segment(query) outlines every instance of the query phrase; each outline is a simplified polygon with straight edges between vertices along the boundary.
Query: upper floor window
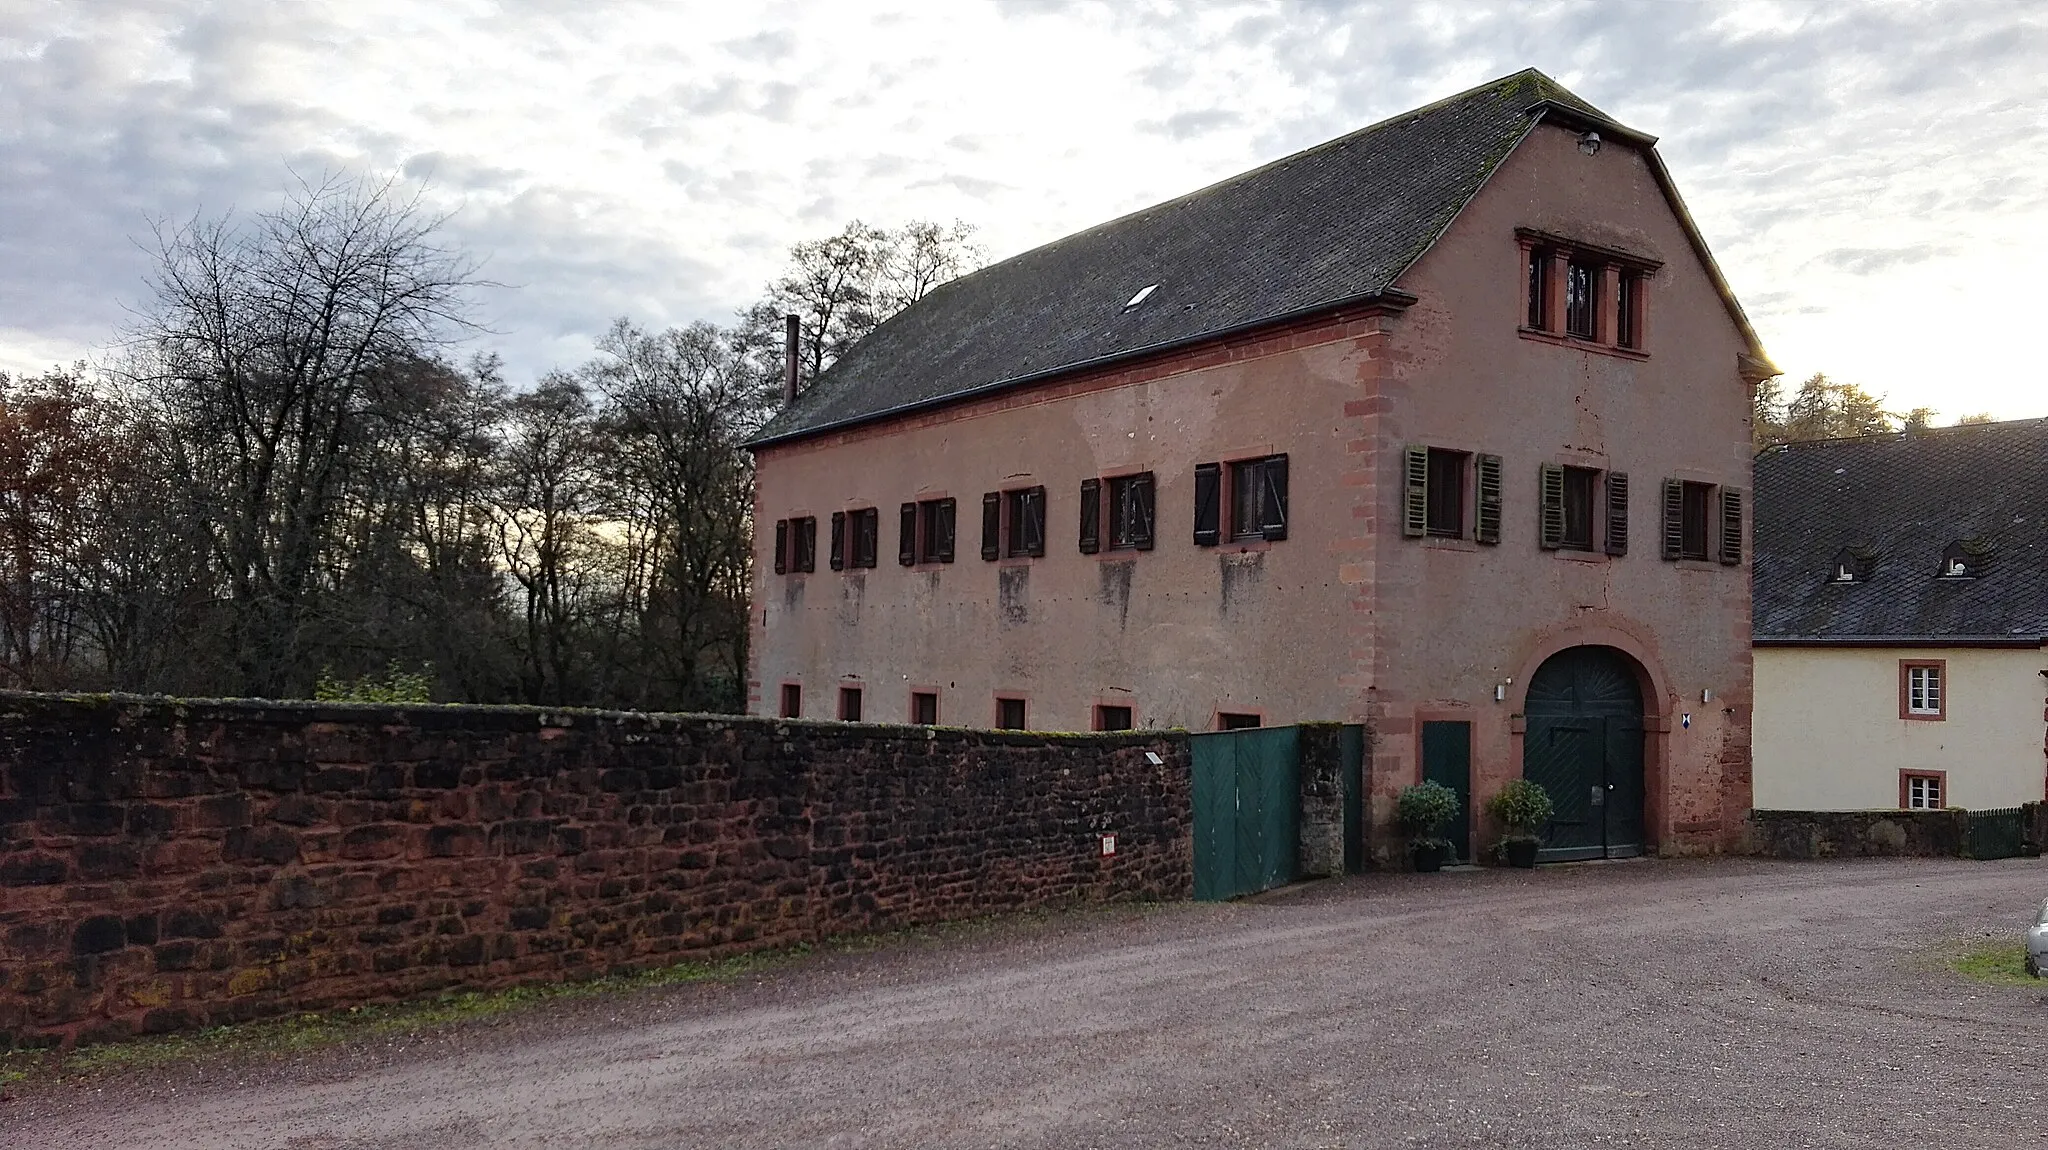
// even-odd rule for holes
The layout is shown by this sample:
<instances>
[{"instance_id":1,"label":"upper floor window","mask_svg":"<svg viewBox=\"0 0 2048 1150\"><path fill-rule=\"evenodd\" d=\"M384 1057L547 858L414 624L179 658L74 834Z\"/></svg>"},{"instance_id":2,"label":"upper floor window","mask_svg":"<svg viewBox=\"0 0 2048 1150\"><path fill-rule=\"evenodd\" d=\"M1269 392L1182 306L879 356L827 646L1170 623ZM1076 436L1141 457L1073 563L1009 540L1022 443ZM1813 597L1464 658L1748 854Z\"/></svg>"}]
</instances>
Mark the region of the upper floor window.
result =
<instances>
[{"instance_id":1,"label":"upper floor window","mask_svg":"<svg viewBox=\"0 0 2048 1150\"><path fill-rule=\"evenodd\" d=\"M836 513L832 516L829 565L833 570L874 568L877 564L879 512L874 507Z\"/></svg>"},{"instance_id":2,"label":"upper floor window","mask_svg":"<svg viewBox=\"0 0 2048 1150\"><path fill-rule=\"evenodd\" d=\"M1556 464L1542 464L1540 471L1541 546L1547 549L1589 552L1599 549L1610 555L1625 555L1628 542L1628 476L1624 473Z\"/></svg>"},{"instance_id":3,"label":"upper floor window","mask_svg":"<svg viewBox=\"0 0 2048 1150\"><path fill-rule=\"evenodd\" d=\"M1466 538L1468 530L1475 542L1499 543L1502 500L1501 463L1500 456L1413 444L1404 448L1402 525L1403 535L1414 537Z\"/></svg>"},{"instance_id":4,"label":"upper floor window","mask_svg":"<svg viewBox=\"0 0 2048 1150\"><path fill-rule=\"evenodd\" d=\"M1528 249L1526 290L1527 296L1526 326L1532 330L1545 331L1552 328L1548 312L1550 272L1553 256L1548 248L1532 247Z\"/></svg>"},{"instance_id":5,"label":"upper floor window","mask_svg":"<svg viewBox=\"0 0 2048 1150\"><path fill-rule=\"evenodd\" d=\"M1901 718L1932 720L1945 719L1945 660L1901 660L1900 667Z\"/></svg>"},{"instance_id":6,"label":"upper floor window","mask_svg":"<svg viewBox=\"0 0 2048 1150\"><path fill-rule=\"evenodd\" d=\"M1593 264L1573 259L1566 266L1565 295L1565 325L1567 334L1584 339L1595 339L1598 331L1595 291L1601 270Z\"/></svg>"},{"instance_id":7,"label":"upper floor window","mask_svg":"<svg viewBox=\"0 0 2048 1150\"><path fill-rule=\"evenodd\" d=\"M983 523L982 556L986 561L1009 557L1037 557L1045 555L1046 506L1045 487L1035 486L1005 491L986 493L983 498Z\"/></svg>"},{"instance_id":8,"label":"upper floor window","mask_svg":"<svg viewBox=\"0 0 2048 1150\"><path fill-rule=\"evenodd\" d=\"M1092 554L1104 550L1103 511L1106 501L1108 526L1106 544L1108 550L1151 550L1155 540L1155 482L1151 471L1138 474L1082 481L1080 494L1079 545L1080 552Z\"/></svg>"},{"instance_id":9,"label":"upper floor window","mask_svg":"<svg viewBox=\"0 0 2048 1150\"><path fill-rule=\"evenodd\" d=\"M1525 228L1516 230L1524 252L1524 293L1523 332L1533 338L1561 337L1639 354L1645 350L1647 283L1661 263L1654 259Z\"/></svg>"},{"instance_id":10,"label":"upper floor window","mask_svg":"<svg viewBox=\"0 0 2048 1150\"><path fill-rule=\"evenodd\" d=\"M1743 494L1735 489L1707 483L1669 478L1663 482L1663 558L1673 560L1716 560L1728 566L1742 563Z\"/></svg>"},{"instance_id":11,"label":"upper floor window","mask_svg":"<svg viewBox=\"0 0 2048 1150\"><path fill-rule=\"evenodd\" d=\"M1615 342L1617 346L1634 350L1642 347L1641 310L1643 295L1643 275L1638 271L1623 269L1616 278L1617 287L1615 329Z\"/></svg>"},{"instance_id":12,"label":"upper floor window","mask_svg":"<svg viewBox=\"0 0 2048 1150\"><path fill-rule=\"evenodd\" d=\"M776 521L775 527L775 543L774 570L776 574L813 572L815 568L816 536L816 517L804 517Z\"/></svg>"},{"instance_id":13,"label":"upper floor window","mask_svg":"<svg viewBox=\"0 0 2048 1150\"><path fill-rule=\"evenodd\" d=\"M924 563L950 563L955 560L956 502L953 498L936 498L901 504L899 523L899 564L909 566Z\"/></svg>"},{"instance_id":14,"label":"upper floor window","mask_svg":"<svg viewBox=\"0 0 2048 1150\"><path fill-rule=\"evenodd\" d=\"M1215 545L1225 538L1235 541L1263 540L1274 541L1286 539L1288 530L1289 472L1288 455L1282 454L1234 462L1227 465L1207 462L1196 467L1194 542L1203 546Z\"/></svg>"}]
</instances>

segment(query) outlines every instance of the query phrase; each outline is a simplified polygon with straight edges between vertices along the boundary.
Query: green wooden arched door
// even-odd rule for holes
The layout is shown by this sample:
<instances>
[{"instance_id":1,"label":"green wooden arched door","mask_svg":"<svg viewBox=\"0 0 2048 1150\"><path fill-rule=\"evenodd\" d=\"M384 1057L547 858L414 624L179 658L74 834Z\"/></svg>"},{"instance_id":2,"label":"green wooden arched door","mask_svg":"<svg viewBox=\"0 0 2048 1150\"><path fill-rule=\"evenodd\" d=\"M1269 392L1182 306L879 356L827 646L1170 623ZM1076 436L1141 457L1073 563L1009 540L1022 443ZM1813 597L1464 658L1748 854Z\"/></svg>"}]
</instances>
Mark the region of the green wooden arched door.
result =
<instances>
[{"instance_id":1,"label":"green wooden arched door","mask_svg":"<svg viewBox=\"0 0 2048 1150\"><path fill-rule=\"evenodd\" d=\"M1530 681L1525 708L1523 776L1544 785L1557 808L1539 857L1552 861L1627 856L1642 854L1644 841L1644 707L1633 663L1614 648L1588 646L1565 649L1544 662Z\"/></svg>"}]
</instances>

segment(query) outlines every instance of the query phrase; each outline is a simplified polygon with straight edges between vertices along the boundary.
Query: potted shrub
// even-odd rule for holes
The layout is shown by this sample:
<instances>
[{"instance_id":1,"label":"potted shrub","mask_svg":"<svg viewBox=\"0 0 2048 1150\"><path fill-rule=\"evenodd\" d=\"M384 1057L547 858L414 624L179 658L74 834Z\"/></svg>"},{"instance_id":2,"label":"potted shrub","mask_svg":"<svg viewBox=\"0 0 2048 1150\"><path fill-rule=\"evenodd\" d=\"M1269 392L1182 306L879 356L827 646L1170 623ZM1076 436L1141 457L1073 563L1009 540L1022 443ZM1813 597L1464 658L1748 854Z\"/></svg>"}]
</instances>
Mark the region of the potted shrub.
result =
<instances>
[{"instance_id":1,"label":"potted shrub","mask_svg":"<svg viewBox=\"0 0 2048 1150\"><path fill-rule=\"evenodd\" d=\"M1409 838L1416 871L1431 872L1439 870L1450 857L1452 844L1440 835L1441 828L1460 812L1460 803L1454 791L1434 781L1425 781L1403 789L1397 796L1395 814L1397 822Z\"/></svg>"},{"instance_id":2,"label":"potted shrub","mask_svg":"<svg viewBox=\"0 0 2048 1150\"><path fill-rule=\"evenodd\" d=\"M1488 811L1502 826L1504 834L1496 848L1499 855L1508 865L1520 868L1533 868L1542 841L1538 832L1552 819L1554 808L1551 798L1541 785L1529 779L1513 779L1488 801Z\"/></svg>"}]
</instances>

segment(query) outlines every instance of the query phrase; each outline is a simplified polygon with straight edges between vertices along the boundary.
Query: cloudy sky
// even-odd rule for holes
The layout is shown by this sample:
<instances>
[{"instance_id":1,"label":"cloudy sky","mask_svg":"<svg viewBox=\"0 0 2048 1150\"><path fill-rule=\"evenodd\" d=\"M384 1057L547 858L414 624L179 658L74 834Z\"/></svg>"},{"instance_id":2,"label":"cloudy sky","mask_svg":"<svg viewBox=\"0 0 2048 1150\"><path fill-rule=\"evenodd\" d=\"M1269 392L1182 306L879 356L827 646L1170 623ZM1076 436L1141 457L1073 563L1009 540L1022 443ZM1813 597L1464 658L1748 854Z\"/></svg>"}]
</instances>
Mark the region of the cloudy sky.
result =
<instances>
[{"instance_id":1,"label":"cloudy sky","mask_svg":"<svg viewBox=\"0 0 2048 1150\"><path fill-rule=\"evenodd\" d=\"M612 315L657 325L730 317L776 270L789 243L835 231L845 220L965 219L999 258L1525 66L1540 67L1627 124L1651 132L1774 358L1794 379L1819 369L1887 395L1895 408L2048 416L2048 371L2033 348L2045 311L2032 294L2048 264L2048 4L1422 2L1152 3L794 0L638 3L609 0L220 0L0 0L0 370L35 369L107 346L143 299L151 222L274 207L297 173L399 173L455 212L450 229L504 287L479 293L476 307L516 381L579 360Z\"/></svg>"}]
</instances>

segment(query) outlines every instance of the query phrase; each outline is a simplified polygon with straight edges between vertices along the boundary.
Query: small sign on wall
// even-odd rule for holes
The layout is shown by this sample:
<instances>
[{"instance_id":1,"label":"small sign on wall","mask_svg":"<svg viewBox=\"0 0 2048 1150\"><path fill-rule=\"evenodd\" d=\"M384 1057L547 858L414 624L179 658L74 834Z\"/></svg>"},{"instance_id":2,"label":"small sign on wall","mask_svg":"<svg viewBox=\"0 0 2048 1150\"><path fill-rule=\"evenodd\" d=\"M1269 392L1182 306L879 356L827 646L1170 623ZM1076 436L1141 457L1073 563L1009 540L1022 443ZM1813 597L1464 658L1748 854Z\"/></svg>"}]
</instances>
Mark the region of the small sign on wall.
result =
<instances>
[{"instance_id":1,"label":"small sign on wall","mask_svg":"<svg viewBox=\"0 0 2048 1150\"><path fill-rule=\"evenodd\" d=\"M1100 835L1100 855L1105 858L1115 856L1117 852L1117 836L1113 833L1105 833Z\"/></svg>"}]
</instances>

